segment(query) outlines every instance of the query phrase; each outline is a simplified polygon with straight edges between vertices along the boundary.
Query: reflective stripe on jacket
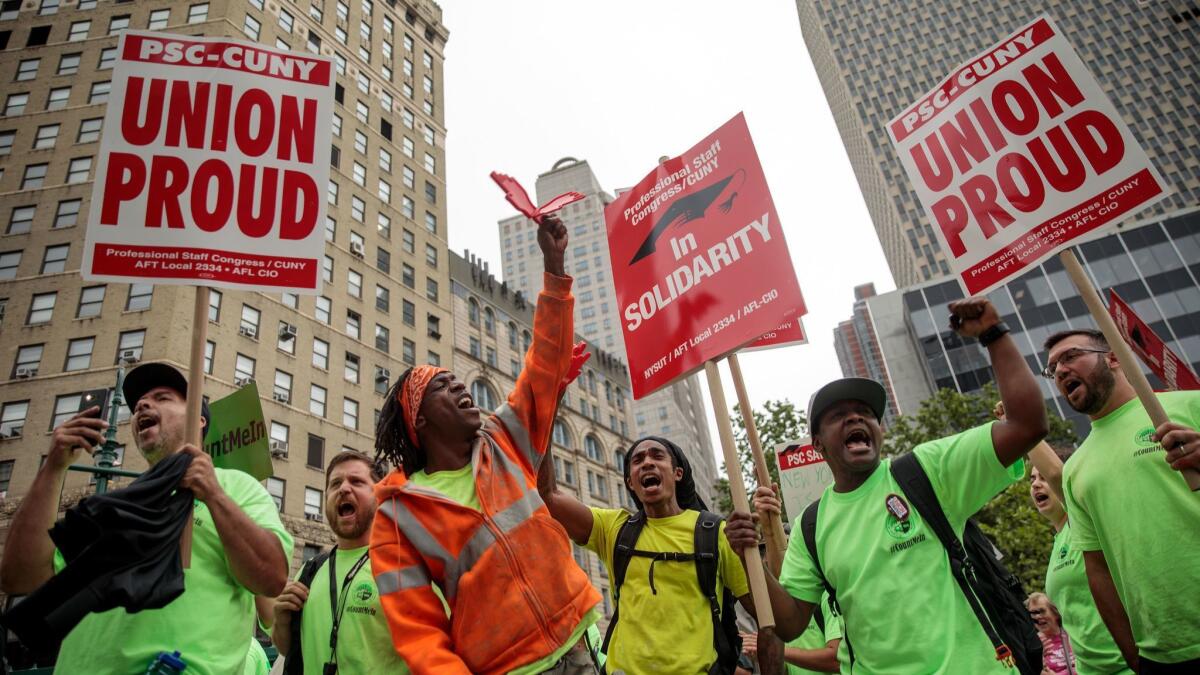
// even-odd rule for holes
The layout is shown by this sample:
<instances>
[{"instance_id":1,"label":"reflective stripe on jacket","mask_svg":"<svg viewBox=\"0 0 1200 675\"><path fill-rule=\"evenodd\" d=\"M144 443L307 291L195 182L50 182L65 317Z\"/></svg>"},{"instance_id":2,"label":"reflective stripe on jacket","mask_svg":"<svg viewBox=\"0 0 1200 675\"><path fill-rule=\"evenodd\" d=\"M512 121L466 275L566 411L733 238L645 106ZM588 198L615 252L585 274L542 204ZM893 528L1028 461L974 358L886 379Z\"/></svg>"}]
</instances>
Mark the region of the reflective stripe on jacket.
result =
<instances>
[{"instance_id":1,"label":"reflective stripe on jacket","mask_svg":"<svg viewBox=\"0 0 1200 675\"><path fill-rule=\"evenodd\" d=\"M550 440L559 386L569 365L573 335L571 280L547 274L534 318L534 338L522 372L506 403L484 422L472 450L473 473L481 512L459 504L434 489L410 483L401 471L394 471L375 488L379 505L371 536L371 563L395 648L414 673L505 673L543 658L562 646L600 596L574 560L566 531L552 518L537 492L536 473ZM430 584L439 585L451 610L449 618Z\"/></svg>"}]
</instances>

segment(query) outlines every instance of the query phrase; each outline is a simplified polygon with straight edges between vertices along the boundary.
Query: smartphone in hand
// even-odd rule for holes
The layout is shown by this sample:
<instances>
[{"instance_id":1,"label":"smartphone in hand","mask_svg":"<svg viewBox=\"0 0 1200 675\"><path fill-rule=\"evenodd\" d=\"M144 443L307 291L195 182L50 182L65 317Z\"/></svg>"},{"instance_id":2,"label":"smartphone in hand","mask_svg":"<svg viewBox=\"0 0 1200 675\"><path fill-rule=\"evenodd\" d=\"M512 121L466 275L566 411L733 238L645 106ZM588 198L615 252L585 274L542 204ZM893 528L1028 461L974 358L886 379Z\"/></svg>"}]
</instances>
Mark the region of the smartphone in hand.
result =
<instances>
[{"instance_id":1,"label":"smartphone in hand","mask_svg":"<svg viewBox=\"0 0 1200 675\"><path fill-rule=\"evenodd\" d=\"M83 412L98 406L98 410L86 416L102 419L107 419L110 389L97 389L85 392L81 396L78 412Z\"/></svg>"}]
</instances>

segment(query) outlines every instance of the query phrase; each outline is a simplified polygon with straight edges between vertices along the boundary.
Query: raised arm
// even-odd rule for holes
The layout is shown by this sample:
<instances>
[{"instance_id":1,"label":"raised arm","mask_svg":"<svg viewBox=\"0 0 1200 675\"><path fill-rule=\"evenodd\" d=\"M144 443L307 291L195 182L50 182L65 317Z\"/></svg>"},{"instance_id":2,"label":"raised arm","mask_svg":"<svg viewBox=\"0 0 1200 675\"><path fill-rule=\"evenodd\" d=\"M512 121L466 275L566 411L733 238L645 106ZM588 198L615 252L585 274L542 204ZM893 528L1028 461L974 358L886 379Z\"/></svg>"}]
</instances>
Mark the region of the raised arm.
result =
<instances>
[{"instance_id":1,"label":"raised arm","mask_svg":"<svg viewBox=\"0 0 1200 675\"><path fill-rule=\"evenodd\" d=\"M998 459L1003 466L1008 467L1030 451L1048 433L1044 399L1034 374L1010 335L1005 334L991 340L986 346L990 357L994 374L1006 412L1006 419L993 425L991 430L993 445ZM985 337L985 333L1001 322L994 305L985 298L976 297L950 303L951 327L959 336L976 338Z\"/></svg>"},{"instance_id":2,"label":"raised arm","mask_svg":"<svg viewBox=\"0 0 1200 675\"><path fill-rule=\"evenodd\" d=\"M57 519L60 497L68 467L80 457L83 451L92 452L92 448L102 442L107 423L97 417L86 417L99 413L99 407L94 407L69 419L54 430L50 449L43 464L15 513L9 529L0 568L0 589L11 595L28 594L49 580L54 574L54 544L49 535L49 531Z\"/></svg>"},{"instance_id":3,"label":"raised arm","mask_svg":"<svg viewBox=\"0 0 1200 675\"><path fill-rule=\"evenodd\" d=\"M553 423L556 415L560 383L569 369L573 336L573 297L570 292L572 280L565 275L563 258L567 243L567 230L558 218L551 215L544 218L538 230L538 241L544 256L543 290L539 294L534 316L533 341L525 356L525 365L505 403L495 413L520 447L526 445L521 435L527 437L534 470L540 464L550 441Z\"/></svg>"}]
</instances>

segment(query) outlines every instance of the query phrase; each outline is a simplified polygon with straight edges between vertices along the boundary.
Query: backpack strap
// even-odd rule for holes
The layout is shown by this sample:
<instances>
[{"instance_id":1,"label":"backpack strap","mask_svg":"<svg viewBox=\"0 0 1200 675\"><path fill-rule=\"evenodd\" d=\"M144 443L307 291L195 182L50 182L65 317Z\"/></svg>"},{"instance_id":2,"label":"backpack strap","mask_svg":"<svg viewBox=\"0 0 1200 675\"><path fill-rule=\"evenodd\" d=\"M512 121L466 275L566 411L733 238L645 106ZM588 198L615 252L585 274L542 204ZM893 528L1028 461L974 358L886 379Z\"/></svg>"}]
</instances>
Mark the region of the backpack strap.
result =
<instances>
[{"instance_id":1,"label":"backpack strap","mask_svg":"<svg viewBox=\"0 0 1200 675\"><path fill-rule=\"evenodd\" d=\"M303 609L294 613L290 626L290 645L289 652L285 655L284 672L288 675L304 675L304 666L301 645L301 625ZM336 547L315 556L303 564L296 580L310 589L315 575L321 567L329 558L336 548Z\"/></svg>"},{"instance_id":2,"label":"backpack strap","mask_svg":"<svg viewBox=\"0 0 1200 675\"><path fill-rule=\"evenodd\" d=\"M801 534L813 565L827 593L829 606L834 614L841 616L843 613L837 600L836 591L827 579L820 561L816 540L816 533L818 512L821 500L819 498L810 503L801 516ZM843 623L843 637L851 665L855 661L853 648L849 639L847 627ZM817 622L819 628L824 633L824 619L819 601L813 611L813 617Z\"/></svg>"},{"instance_id":3,"label":"backpack strap","mask_svg":"<svg viewBox=\"0 0 1200 675\"><path fill-rule=\"evenodd\" d=\"M728 665L728 671L732 671L732 664L736 664L740 649L732 645L722 623L722 607L717 595L717 584L719 568L719 543L718 538L722 516L711 512L701 511L697 519L694 532L694 560L700 589L709 601L713 632L713 642L718 657L713 669ZM723 668L715 672L728 672Z\"/></svg>"},{"instance_id":4,"label":"backpack strap","mask_svg":"<svg viewBox=\"0 0 1200 675\"><path fill-rule=\"evenodd\" d=\"M1013 660L1012 651L1000 636L994 624L979 599L972 582L975 578L975 569L961 541L954 532L940 503L927 474L919 462L915 454L910 452L893 459L891 463L891 473L916 510L933 531L948 553L952 573L968 603L996 652L997 660L1009 663Z\"/></svg>"},{"instance_id":5,"label":"backpack strap","mask_svg":"<svg viewBox=\"0 0 1200 675\"><path fill-rule=\"evenodd\" d=\"M639 510L628 518L621 526L617 535L613 551L612 585L610 591L612 595L614 610L604 637L601 649L603 653L608 654L609 646L614 630L619 618L620 605L619 596L625 578L629 563L634 554L637 541L646 524L646 516L644 510Z\"/></svg>"}]
</instances>

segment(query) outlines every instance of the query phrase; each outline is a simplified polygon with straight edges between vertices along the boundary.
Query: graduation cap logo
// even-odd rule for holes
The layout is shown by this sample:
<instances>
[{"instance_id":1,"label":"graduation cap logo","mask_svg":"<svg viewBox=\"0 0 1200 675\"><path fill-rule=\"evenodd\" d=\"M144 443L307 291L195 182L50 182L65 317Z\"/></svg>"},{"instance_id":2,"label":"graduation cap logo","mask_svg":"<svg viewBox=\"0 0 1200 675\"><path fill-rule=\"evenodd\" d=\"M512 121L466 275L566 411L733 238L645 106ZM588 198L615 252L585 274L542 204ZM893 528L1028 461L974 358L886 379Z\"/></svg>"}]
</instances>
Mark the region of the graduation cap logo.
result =
<instances>
[{"instance_id":1,"label":"graduation cap logo","mask_svg":"<svg viewBox=\"0 0 1200 675\"><path fill-rule=\"evenodd\" d=\"M705 217L707 211L719 197L725 197L716 204L722 213L729 213L739 190L746 180L746 172L742 169L738 169L726 177L703 189L675 200L648 234L629 264L632 265L655 252L657 240L672 226L680 226Z\"/></svg>"}]
</instances>

